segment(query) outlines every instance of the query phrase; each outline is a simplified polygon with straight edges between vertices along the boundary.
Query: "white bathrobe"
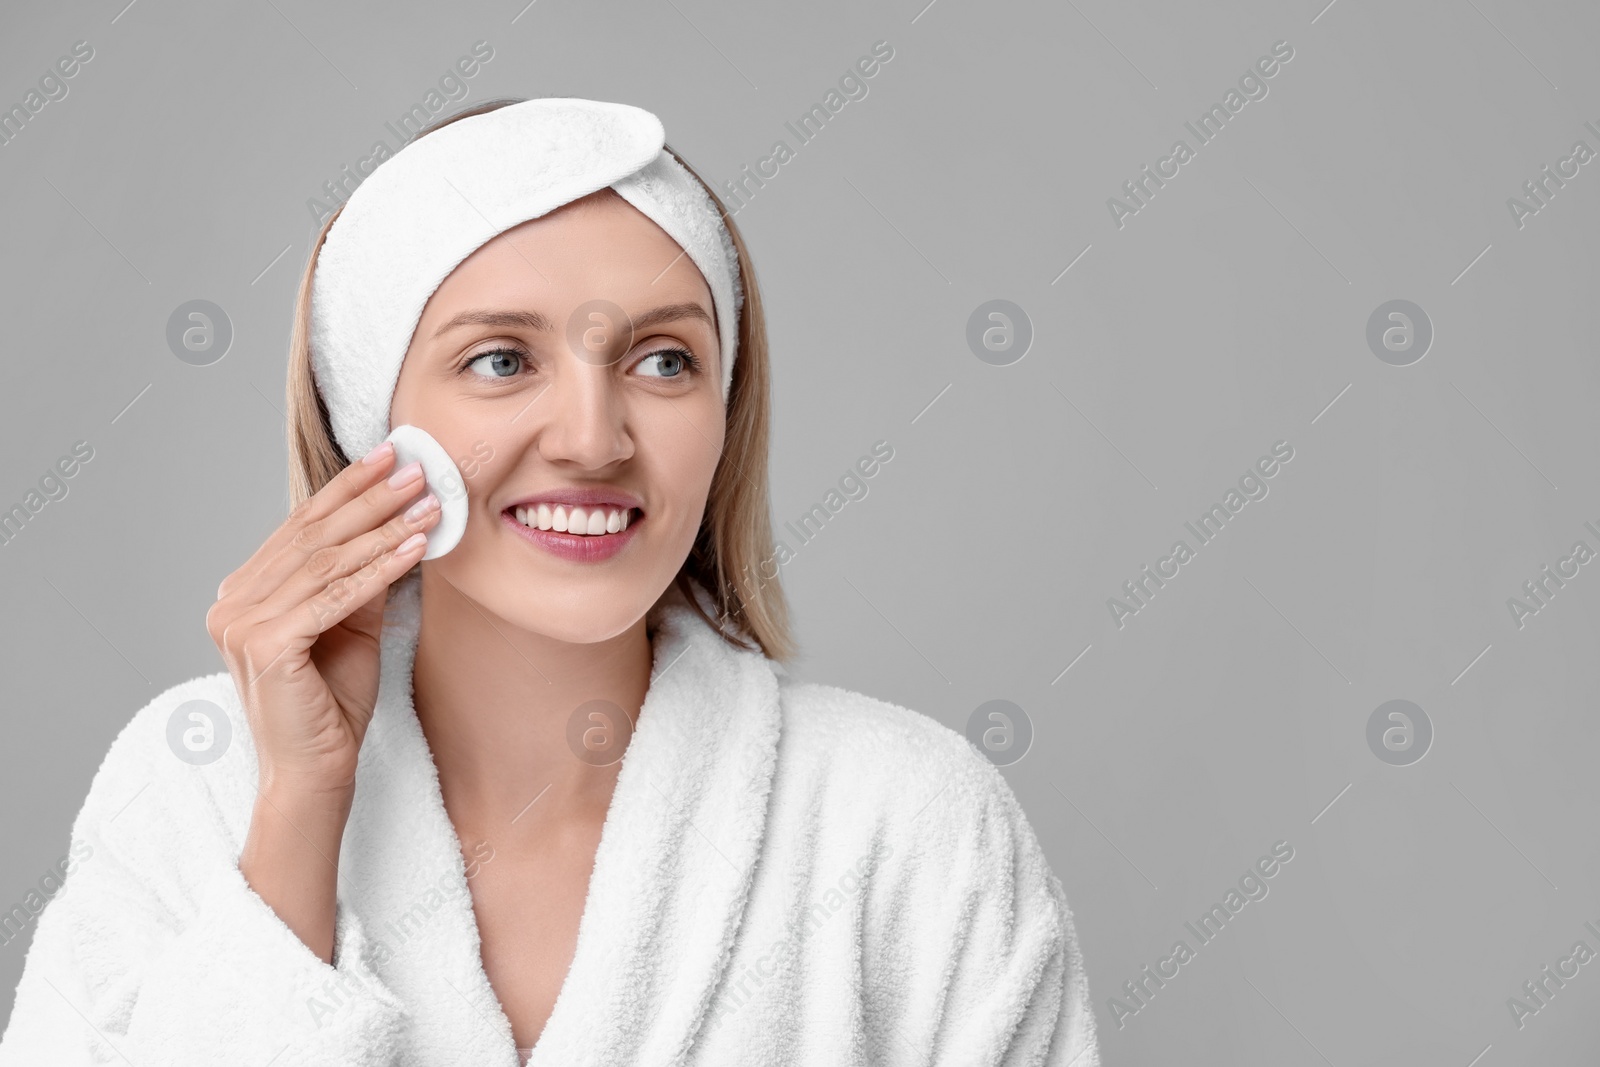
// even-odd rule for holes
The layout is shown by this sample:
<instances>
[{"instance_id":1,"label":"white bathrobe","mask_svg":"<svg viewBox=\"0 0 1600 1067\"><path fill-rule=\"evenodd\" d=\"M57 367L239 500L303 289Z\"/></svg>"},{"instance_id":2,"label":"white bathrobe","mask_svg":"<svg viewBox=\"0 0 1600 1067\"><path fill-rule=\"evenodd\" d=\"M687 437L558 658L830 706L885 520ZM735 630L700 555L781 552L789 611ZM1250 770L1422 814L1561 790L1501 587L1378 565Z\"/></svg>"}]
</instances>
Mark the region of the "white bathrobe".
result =
<instances>
[{"instance_id":1,"label":"white bathrobe","mask_svg":"<svg viewBox=\"0 0 1600 1067\"><path fill-rule=\"evenodd\" d=\"M709 1064L1098 1066L1094 1021L1071 913L1061 887L1003 776L963 736L921 714L853 692L791 680L762 655L728 646L674 588L653 611L653 677L604 823L570 971L528 1063L542 1067ZM356 791L340 858L334 966L316 957L245 882L237 866L255 800L256 757L236 689L225 671L171 687L137 713L111 746L71 832L75 864L38 919L10 1023L0 1043L0 1067L120 1063L140 1067L518 1067L522 1056L482 964L465 857L441 799L436 769L410 700L421 586L415 573L392 587L383 638L379 702L359 759ZM222 758L198 767L176 757L166 738L173 709L197 697L224 709L233 735Z\"/></svg>"}]
</instances>

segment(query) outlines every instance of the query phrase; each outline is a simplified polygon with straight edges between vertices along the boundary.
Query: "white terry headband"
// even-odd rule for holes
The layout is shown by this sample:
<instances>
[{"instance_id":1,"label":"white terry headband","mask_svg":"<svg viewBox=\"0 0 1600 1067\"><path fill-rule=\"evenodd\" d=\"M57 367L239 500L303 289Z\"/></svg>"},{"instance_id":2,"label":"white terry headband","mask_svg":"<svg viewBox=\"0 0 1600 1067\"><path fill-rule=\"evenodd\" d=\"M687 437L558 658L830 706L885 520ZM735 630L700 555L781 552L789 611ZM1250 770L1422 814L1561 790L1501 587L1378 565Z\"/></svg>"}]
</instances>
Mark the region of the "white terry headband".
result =
<instances>
[{"instance_id":1,"label":"white terry headband","mask_svg":"<svg viewBox=\"0 0 1600 1067\"><path fill-rule=\"evenodd\" d=\"M506 230L608 186L667 232L697 266L712 292L719 333L725 400L730 389L743 296L735 247L714 204L698 181L666 151L663 125L653 113L626 104L562 97L527 100L456 121L413 141L377 167L347 200L319 251L312 284L311 337L314 376L345 458L359 460L390 433L389 410L398 374L426 302L450 272L479 247Z\"/></svg>"}]
</instances>

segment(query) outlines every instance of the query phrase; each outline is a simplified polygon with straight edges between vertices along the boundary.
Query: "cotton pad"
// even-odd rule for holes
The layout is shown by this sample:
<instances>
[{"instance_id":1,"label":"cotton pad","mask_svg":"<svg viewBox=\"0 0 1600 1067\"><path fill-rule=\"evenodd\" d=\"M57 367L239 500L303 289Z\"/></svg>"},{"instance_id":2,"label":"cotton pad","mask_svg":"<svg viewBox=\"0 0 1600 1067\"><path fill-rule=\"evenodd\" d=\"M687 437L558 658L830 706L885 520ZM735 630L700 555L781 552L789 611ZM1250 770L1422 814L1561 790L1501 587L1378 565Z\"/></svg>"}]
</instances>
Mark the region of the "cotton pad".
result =
<instances>
[{"instance_id":1,"label":"cotton pad","mask_svg":"<svg viewBox=\"0 0 1600 1067\"><path fill-rule=\"evenodd\" d=\"M426 431L415 425L403 424L394 428L385 440L393 443L396 455L395 470L413 461L421 463L425 485L406 503L406 507L430 492L441 502L441 512L438 521L426 532L427 548L421 559L427 560L446 555L460 542L466 528L468 512L468 497L465 484L456 465L442 445Z\"/></svg>"}]
</instances>

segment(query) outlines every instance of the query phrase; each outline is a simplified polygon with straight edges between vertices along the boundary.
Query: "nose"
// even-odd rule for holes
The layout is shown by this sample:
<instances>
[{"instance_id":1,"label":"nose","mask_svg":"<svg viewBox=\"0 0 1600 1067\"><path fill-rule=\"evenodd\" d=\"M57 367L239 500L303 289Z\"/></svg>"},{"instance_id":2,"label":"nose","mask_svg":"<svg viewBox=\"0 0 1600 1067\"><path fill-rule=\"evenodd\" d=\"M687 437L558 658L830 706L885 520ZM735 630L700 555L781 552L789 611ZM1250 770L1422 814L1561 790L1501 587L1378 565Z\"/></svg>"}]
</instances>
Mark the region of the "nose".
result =
<instances>
[{"instance_id":1,"label":"nose","mask_svg":"<svg viewBox=\"0 0 1600 1067\"><path fill-rule=\"evenodd\" d=\"M516 420L526 433L532 434L541 457L553 465L565 465L598 471L632 457L634 450L625 396L615 379L616 367L568 352L557 364L558 368L552 379Z\"/></svg>"}]
</instances>

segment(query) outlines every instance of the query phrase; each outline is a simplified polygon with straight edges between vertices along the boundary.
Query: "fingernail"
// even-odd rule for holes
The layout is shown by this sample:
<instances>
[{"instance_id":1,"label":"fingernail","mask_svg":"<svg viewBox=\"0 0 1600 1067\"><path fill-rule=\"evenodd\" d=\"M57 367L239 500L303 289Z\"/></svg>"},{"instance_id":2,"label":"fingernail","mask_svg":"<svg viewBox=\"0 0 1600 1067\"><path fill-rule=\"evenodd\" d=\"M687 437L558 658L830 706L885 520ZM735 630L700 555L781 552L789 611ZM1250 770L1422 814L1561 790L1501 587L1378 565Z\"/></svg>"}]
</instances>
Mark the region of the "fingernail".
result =
<instances>
[{"instance_id":1,"label":"fingernail","mask_svg":"<svg viewBox=\"0 0 1600 1067\"><path fill-rule=\"evenodd\" d=\"M409 537L398 546L396 550L396 555L402 555L415 549L426 543L426 534L419 532Z\"/></svg>"},{"instance_id":2,"label":"fingernail","mask_svg":"<svg viewBox=\"0 0 1600 1067\"><path fill-rule=\"evenodd\" d=\"M407 464L391 475L387 483L389 487L397 489L421 476L422 470L419 460Z\"/></svg>"},{"instance_id":3,"label":"fingernail","mask_svg":"<svg viewBox=\"0 0 1600 1067\"><path fill-rule=\"evenodd\" d=\"M376 465L393 452L393 443L389 441L384 441L368 453L362 460L364 465Z\"/></svg>"},{"instance_id":4,"label":"fingernail","mask_svg":"<svg viewBox=\"0 0 1600 1067\"><path fill-rule=\"evenodd\" d=\"M416 522L438 506L439 500L431 493L414 504L404 513L404 519L408 522Z\"/></svg>"}]
</instances>

